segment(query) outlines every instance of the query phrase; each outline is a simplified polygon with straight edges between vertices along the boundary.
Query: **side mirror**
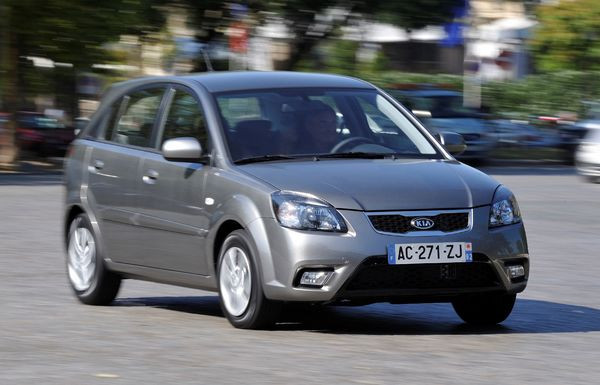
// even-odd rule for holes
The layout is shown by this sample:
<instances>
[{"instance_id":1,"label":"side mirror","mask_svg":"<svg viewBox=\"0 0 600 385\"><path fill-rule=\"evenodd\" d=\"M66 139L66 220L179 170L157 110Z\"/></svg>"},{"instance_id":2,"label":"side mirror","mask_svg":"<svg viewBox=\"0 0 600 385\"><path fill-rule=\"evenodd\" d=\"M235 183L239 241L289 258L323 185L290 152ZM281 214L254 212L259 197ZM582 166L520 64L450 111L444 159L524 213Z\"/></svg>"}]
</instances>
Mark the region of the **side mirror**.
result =
<instances>
[{"instance_id":1,"label":"side mirror","mask_svg":"<svg viewBox=\"0 0 600 385\"><path fill-rule=\"evenodd\" d=\"M455 155L460 155L466 150L467 146L462 135L452 132L441 132L438 136L440 142L446 149L450 154Z\"/></svg>"},{"instance_id":2,"label":"side mirror","mask_svg":"<svg viewBox=\"0 0 600 385\"><path fill-rule=\"evenodd\" d=\"M189 162L201 162L203 159L202 147L196 138L190 137L180 137L167 140L162 144L162 153L164 158L170 161Z\"/></svg>"},{"instance_id":3,"label":"side mirror","mask_svg":"<svg viewBox=\"0 0 600 385\"><path fill-rule=\"evenodd\" d=\"M432 117L431 113L430 111L422 110L412 110L412 113L418 118L423 119L427 119Z\"/></svg>"}]
</instances>

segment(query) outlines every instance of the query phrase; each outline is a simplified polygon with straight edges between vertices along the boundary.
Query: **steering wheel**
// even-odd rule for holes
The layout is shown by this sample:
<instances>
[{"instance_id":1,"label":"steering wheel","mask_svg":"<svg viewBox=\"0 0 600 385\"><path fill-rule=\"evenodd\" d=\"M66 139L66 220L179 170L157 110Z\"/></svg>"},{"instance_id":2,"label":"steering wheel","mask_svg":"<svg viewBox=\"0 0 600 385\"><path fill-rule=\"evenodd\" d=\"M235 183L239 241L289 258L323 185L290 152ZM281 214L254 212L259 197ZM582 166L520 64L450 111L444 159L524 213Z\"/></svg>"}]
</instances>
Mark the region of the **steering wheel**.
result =
<instances>
[{"instance_id":1,"label":"steering wheel","mask_svg":"<svg viewBox=\"0 0 600 385\"><path fill-rule=\"evenodd\" d=\"M340 151L345 147L347 147L355 142L360 142L353 145L356 146L363 143L366 144L376 144L374 141L368 138L362 137L351 137L346 139L345 139L340 142L333 147L330 152L331 153L337 153L342 152L344 151Z\"/></svg>"}]
</instances>

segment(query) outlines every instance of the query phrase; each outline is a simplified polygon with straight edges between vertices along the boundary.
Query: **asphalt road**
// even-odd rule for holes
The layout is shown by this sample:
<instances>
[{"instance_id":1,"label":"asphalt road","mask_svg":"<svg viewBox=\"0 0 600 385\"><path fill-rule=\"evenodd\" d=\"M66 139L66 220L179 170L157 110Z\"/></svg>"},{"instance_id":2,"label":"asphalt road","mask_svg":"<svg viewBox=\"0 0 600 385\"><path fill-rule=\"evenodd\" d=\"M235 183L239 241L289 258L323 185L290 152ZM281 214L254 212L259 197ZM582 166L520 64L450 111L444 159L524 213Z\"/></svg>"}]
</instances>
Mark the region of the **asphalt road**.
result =
<instances>
[{"instance_id":1,"label":"asphalt road","mask_svg":"<svg viewBox=\"0 0 600 385\"><path fill-rule=\"evenodd\" d=\"M137 281L125 281L115 306L95 307L80 305L72 295L65 278L63 248L61 243L62 189L57 176L0 176L0 384L310 384L385 384L408 383L431 384L598 384L600 371L600 185L586 184L568 168L537 168L533 170L512 168L486 170L515 191L525 217L533 268L528 289L520 295L513 314L502 326L478 330L463 325L448 304L410 305L380 304L354 308L327 308L322 311L292 315L274 331L234 330L221 314L216 297L211 293Z\"/></svg>"}]
</instances>

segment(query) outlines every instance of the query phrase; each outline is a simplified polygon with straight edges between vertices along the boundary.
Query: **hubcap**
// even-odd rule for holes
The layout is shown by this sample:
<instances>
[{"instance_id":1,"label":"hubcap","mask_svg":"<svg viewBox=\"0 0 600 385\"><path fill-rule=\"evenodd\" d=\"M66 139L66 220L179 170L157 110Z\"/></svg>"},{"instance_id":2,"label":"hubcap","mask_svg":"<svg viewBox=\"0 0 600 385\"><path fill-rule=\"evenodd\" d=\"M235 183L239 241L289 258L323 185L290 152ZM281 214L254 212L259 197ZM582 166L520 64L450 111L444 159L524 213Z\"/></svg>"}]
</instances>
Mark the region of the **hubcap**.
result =
<instances>
[{"instance_id":1,"label":"hubcap","mask_svg":"<svg viewBox=\"0 0 600 385\"><path fill-rule=\"evenodd\" d=\"M78 223L74 224L75 230L72 231L69 241L68 248L68 274L71 282L76 290L81 291L87 290L91 285L96 268L95 247L94 239L92 233L86 228L81 225L80 218Z\"/></svg>"},{"instance_id":2,"label":"hubcap","mask_svg":"<svg viewBox=\"0 0 600 385\"><path fill-rule=\"evenodd\" d=\"M234 316L239 316L243 314L247 308L250 301L251 289L251 277L250 264L246 254L240 247L231 247L224 254L219 271L219 281L221 290L221 298L225 307L230 314Z\"/></svg>"}]
</instances>

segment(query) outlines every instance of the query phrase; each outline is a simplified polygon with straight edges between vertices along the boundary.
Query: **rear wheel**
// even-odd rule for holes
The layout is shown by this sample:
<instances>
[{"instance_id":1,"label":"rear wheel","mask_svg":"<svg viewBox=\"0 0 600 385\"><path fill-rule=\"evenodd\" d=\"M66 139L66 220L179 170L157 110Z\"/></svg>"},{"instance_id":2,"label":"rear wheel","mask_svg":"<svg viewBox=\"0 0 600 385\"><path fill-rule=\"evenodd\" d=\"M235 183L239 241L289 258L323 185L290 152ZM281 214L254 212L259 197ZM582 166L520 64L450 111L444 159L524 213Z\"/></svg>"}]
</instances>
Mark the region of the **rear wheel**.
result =
<instances>
[{"instance_id":1,"label":"rear wheel","mask_svg":"<svg viewBox=\"0 0 600 385\"><path fill-rule=\"evenodd\" d=\"M106 305L113 301L117 294L120 286L121 280L120 276L106 269L104 265L104 260L99 251L93 228L87 215L81 213L70 223L67 246L67 272L70 284L76 296L81 302L92 305Z\"/></svg>"},{"instance_id":2,"label":"rear wheel","mask_svg":"<svg viewBox=\"0 0 600 385\"><path fill-rule=\"evenodd\" d=\"M467 296L459 299L452 302L454 309L460 318L467 323L475 325L485 326L494 325L502 322L511 314L516 298L516 294L485 294L487 295Z\"/></svg>"},{"instance_id":3,"label":"rear wheel","mask_svg":"<svg viewBox=\"0 0 600 385\"><path fill-rule=\"evenodd\" d=\"M264 296L255 257L250 246L250 239L244 230L236 230L226 238L221 249L218 265L218 280L221 308L231 324L237 328L252 329L258 329L267 328L273 325L278 317L281 305L279 302L269 300Z\"/></svg>"}]
</instances>

